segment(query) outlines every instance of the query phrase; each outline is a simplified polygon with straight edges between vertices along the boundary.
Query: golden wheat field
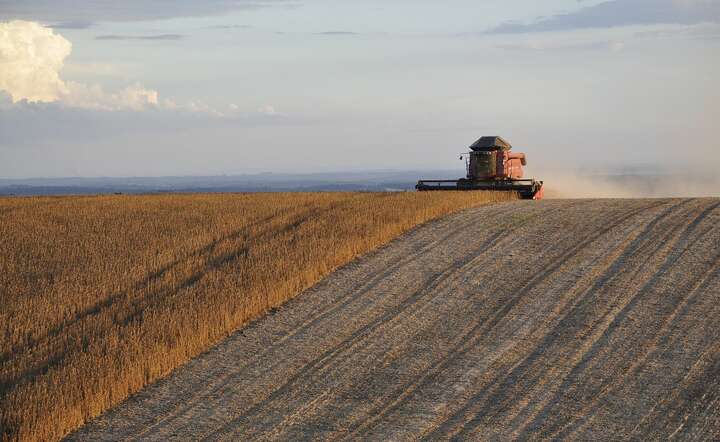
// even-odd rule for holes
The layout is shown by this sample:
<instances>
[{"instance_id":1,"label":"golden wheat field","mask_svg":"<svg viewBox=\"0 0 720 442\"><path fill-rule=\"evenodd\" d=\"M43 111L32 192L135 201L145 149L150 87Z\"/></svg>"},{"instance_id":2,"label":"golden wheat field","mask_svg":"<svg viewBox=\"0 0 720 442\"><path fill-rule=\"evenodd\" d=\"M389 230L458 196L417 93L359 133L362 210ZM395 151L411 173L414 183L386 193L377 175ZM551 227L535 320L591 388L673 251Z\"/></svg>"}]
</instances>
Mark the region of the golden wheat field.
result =
<instances>
[{"instance_id":1,"label":"golden wheat field","mask_svg":"<svg viewBox=\"0 0 720 442\"><path fill-rule=\"evenodd\" d=\"M55 440L202 352L243 324L308 288L336 268L420 223L463 208L512 198L499 193L301 193L0 198L0 391L0 426L3 440Z\"/></svg>"}]
</instances>

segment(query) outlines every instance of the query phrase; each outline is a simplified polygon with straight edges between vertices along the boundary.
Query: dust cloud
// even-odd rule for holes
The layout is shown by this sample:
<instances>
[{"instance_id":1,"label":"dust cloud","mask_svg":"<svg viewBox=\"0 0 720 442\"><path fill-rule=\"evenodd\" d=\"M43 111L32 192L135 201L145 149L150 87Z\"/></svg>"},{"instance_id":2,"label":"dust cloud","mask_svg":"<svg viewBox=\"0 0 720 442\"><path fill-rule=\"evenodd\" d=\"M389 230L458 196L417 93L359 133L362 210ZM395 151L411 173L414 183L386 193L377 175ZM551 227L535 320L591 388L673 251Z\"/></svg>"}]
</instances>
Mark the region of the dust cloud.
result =
<instances>
[{"instance_id":1,"label":"dust cloud","mask_svg":"<svg viewBox=\"0 0 720 442\"><path fill-rule=\"evenodd\" d=\"M545 198L649 198L672 197L715 197L720 196L720 176L714 176L710 174L698 174L689 172L685 174L662 174L640 175L605 174L597 173L584 175L579 173L569 172L546 172L540 175L545 183Z\"/></svg>"}]
</instances>

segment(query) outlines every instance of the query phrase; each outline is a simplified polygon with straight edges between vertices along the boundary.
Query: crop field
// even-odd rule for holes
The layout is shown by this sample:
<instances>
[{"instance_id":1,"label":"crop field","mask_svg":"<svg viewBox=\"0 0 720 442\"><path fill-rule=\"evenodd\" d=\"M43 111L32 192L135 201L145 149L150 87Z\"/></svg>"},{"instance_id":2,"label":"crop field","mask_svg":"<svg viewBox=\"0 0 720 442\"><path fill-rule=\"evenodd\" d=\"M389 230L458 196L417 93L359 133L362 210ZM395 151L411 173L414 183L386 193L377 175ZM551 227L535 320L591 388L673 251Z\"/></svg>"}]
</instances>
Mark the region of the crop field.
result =
<instances>
[{"instance_id":1,"label":"crop field","mask_svg":"<svg viewBox=\"0 0 720 442\"><path fill-rule=\"evenodd\" d=\"M509 195L485 193L289 193L281 194L244 194L10 198L0 199L0 433L3 440L56 440L199 354L247 322L280 305L342 265L423 222L468 207L509 199Z\"/></svg>"},{"instance_id":2,"label":"crop field","mask_svg":"<svg viewBox=\"0 0 720 442\"><path fill-rule=\"evenodd\" d=\"M223 342L70 435L69 440L292 440L565 440L569 441L664 440L720 440L720 199L639 199L635 200L572 200L518 201L476 207L429 222L344 267L274 311L235 332Z\"/></svg>"}]
</instances>

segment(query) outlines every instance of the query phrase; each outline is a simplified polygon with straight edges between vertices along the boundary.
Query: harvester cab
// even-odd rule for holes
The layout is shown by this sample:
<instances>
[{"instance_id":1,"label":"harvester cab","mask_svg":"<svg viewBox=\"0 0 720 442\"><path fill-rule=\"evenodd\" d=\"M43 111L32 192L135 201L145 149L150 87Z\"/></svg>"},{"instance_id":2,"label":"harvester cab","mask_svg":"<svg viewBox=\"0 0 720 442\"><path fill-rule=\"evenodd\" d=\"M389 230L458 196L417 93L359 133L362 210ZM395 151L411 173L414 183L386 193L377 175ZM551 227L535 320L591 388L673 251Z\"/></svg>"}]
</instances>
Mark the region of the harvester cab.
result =
<instances>
[{"instance_id":1,"label":"harvester cab","mask_svg":"<svg viewBox=\"0 0 720 442\"><path fill-rule=\"evenodd\" d=\"M527 163L526 154L511 152L512 146L500 136L483 136L469 147L470 151L459 158L466 160L466 178L455 180L419 180L415 188L419 191L457 190L487 190L517 192L521 198L538 200L543 198L543 182L532 179L523 179L523 168Z\"/></svg>"}]
</instances>

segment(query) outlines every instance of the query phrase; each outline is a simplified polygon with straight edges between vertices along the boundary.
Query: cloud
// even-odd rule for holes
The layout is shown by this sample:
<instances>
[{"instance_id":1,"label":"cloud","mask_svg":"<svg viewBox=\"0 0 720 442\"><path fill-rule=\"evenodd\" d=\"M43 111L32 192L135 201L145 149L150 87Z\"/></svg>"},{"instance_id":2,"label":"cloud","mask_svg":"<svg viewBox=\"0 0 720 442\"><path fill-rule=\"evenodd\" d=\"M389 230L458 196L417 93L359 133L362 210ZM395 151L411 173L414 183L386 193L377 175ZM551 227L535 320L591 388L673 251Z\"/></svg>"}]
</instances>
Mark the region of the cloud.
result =
<instances>
[{"instance_id":1,"label":"cloud","mask_svg":"<svg viewBox=\"0 0 720 442\"><path fill-rule=\"evenodd\" d=\"M700 24L696 25L679 25L671 26L660 29L655 29L639 31L634 33L634 37L639 38L655 38L684 37L692 39L713 40L720 39L720 26L716 24Z\"/></svg>"},{"instance_id":2,"label":"cloud","mask_svg":"<svg viewBox=\"0 0 720 442\"><path fill-rule=\"evenodd\" d=\"M102 35L94 37L97 40L158 40L180 40L184 38L184 36L180 34L160 34L158 35Z\"/></svg>"},{"instance_id":3,"label":"cloud","mask_svg":"<svg viewBox=\"0 0 720 442\"><path fill-rule=\"evenodd\" d=\"M272 116L276 115L280 115L279 114L274 106L270 105L266 105L257 110L259 114L260 114Z\"/></svg>"},{"instance_id":4,"label":"cloud","mask_svg":"<svg viewBox=\"0 0 720 442\"><path fill-rule=\"evenodd\" d=\"M132 21L155 20L177 17L208 16L223 14L231 11L247 9L255 9L277 5L286 5L291 3L286 0L125 0L120 1L114 0L0 0L0 8L3 18L10 18L42 21L47 22L64 22L83 21L87 22L108 21Z\"/></svg>"},{"instance_id":5,"label":"cloud","mask_svg":"<svg viewBox=\"0 0 720 442\"><path fill-rule=\"evenodd\" d=\"M720 23L720 1L716 0L612 0L603 3L583 8L576 12L558 15L529 24L506 23L489 31L491 33L521 33L570 30L592 28L605 28L634 25L677 24Z\"/></svg>"},{"instance_id":6,"label":"cloud","mask_svg":"<svg viewBox=\"0 0 720 442\"><path fill-rule=\"evenodd\" d=\"M72 45L69 41L49 28L42 26L38 23L17 20L0 24L0 90L5 91L9 94L13 103L24 101L31 103L60 102L68 106L107 110L141 110L147 107L153 107L159 104L157 91L144 88L139 85L129 86L117 92L107 93L99 86L63 81L59 74L65 59L71 53Z\"/></svg>"},{"instance_id":7,"label":"cloud","mask_svg":"<svg viewBox=\"0 0 720 442\"><path fill-rule=\"evenodd\" d=\"M617 52L621 51L626 47L623 41L613 41L605 40L603 41L573 42L564 41L560 42L556 41L532 41L513 43L502 43L495 46L500 49L515 51L531 51L535 52L552 51L574 51L578 50L587 51L608 51Z\"/></svg>"},{"instance_id":8,"label":"cloud","mask_svg":"<svg viewBox=\"0 0 720 442\"><path fill-rule=\"evenodd\" d=\"M95 24L94 22L82 20L77 20L75 21L63 21L51 24L46 25L47 27L55 29L87 29L94 26Z\"/></svg>"},{"instance_id":9,"label":"cloud","mask_svg":"<svg viewBox=\"0 0 720 442\"><path fill-rule=\"evenodd\" d=\"M61 95L67 92L66 86L59 76L59 72L65 59L70 53L72 49L72 45L68 40L37 23L21 21L12 21L5 23L0 23L0 89L8 92L14 102L25 100L32 102L48 102L57 100Z\"/></svg>"},{"instance_id":10,"label":"cloud","mask_svg":"<svg viewBox=\"0 0 720 442\"><path fill-rule=\"evenodd\" d=\"M353 36L360 35L359 33L347 31L325 31L327 32L322 32L316 33L316 35L337 36Z\"/></svg>"},{"instance_id":11,"label":"cloud","mask_svg":"<svg viewBox=\"0 0 720 442\"><path fill-rule=\"evenodd\" d=\"M110 111L119 110L141 111L151 107L159 106L158 91L145 88L138 84L128 86L116 92L109 93L105 91L98 85L87 85L80 83L70 82L66 84L68 92L61 97L63 103L67 106Z\"/></svg>"},{"instance_id":12,"label":"cloud","mask_svg":"<svg viewBox=\"0 0 720 442\"><path fill-rule=\"evenodd\" d=\"M106 111L129 111L158 110L202 114L217 117L227 117L240 115L239 107L235 105L219 110L202 102L194 101L181 105L170 99L161 100L158 91L144 87L139 82L114 91L106 91L102 86L63 80L60 75L65 60L72 52L72 44L52 29L33 22L15 20L10 22L0 22L0 105L3 100L3 95L7 94L13 104L56 103L66 108L77 108ZM109 74L115 71L112 65L86 63L70 65L68 71ZM102 36L107 40L175 40L183 36L173 34L146 36ZM266 115L279 115L271 106L258 112Z\"/></svg>"},{"instance_id":13,"label":"cloud","mask_svg":"<svg viewBox=\"0 0 720 442\"><path fill-rule=\"evenodd\" d=\"M207 29L221 29L225 30L236 29L250 29L254 27L250 25L214 25L212 26L208 26Z\"/></svg>"}]
</instances>

